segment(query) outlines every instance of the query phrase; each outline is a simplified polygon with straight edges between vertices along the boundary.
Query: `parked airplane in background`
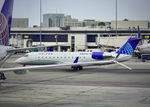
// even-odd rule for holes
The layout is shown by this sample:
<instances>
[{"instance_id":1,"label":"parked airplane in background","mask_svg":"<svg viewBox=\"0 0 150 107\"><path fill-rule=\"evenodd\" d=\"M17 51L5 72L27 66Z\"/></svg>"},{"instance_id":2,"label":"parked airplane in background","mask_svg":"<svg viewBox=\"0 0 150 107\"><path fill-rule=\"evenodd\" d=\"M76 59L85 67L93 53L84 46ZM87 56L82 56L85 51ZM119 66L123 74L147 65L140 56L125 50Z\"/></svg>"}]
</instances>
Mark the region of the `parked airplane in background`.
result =
<instances>
[{"instance_id":1,"label":"parked airplane in background","mask_svg":"<svg viewBox=\"0 0 150 107\"><path fill-rule=\"evenodd\" d=\"M10 32L11 26L12 15L13 7L14 0L3 0L3 1L1 0L0 2L2 5L1 4L2 8L1 6L0 10L1 8L0 13L0 68L2 67L2 63L3 65L7 59L14 53L21 50L27 50L32 49L39 48L50 47L48 46L32 47L22 48L16 48L18 49L13 48L10 46L9 45ZM0 72L0 80L3 79L5 79L4 73ZM58 45L54 45L52 46L56 46Z\"/></svg>"},{"instance_id":2,"label":"parked airplane in background","mask_svg":"<svg viewBox=\"0 0 150 107\"><path fill-rule=\"evenodd\" d=\"M139 42L139 46L137 46L137 51L135 52L141 56L143 54L150 54L150 42L149 44L150 41L148 41L148 43L147 44L143 44L142 40L140 44ZM140 35L139 25L138 27L138 38L141 38Z\"/></svg>"},{"instance_id":3,"label":"parked airplane in background","mask_svg":"<svg viewBox=\"0 0 150 107\"><path fill-rule=\"evenodd\" d=\"M150 44L144 44L137 47L137 48L140 54L150 54Z\"/></svg>"},{"instance_id":4,"label":"parked airplane in background","mask_svg":"<svg viewBox=\"0 0 150 107\"><path fill-rule=\"evenodd\" d=\"M0 67L12 53L10 53L6 52L10 49L12 48L9 46L8 47L9 43L10 30L12 17L13 4L14 0L5 0L3 3L0 14ZM5 79L5 77L3 73L1 71L0 73L0 79Z\"/></svg>"}]
</instances>

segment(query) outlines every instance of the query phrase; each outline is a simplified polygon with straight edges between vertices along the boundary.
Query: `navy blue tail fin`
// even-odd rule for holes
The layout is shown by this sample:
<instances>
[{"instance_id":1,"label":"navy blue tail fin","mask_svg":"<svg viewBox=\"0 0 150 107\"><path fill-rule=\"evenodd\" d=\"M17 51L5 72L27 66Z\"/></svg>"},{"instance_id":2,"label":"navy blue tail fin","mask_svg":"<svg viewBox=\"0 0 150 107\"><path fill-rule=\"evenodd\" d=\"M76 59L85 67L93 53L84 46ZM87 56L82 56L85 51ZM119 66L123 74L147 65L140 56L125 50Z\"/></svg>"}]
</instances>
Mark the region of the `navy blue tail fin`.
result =
<instances>
[{"instance_id":1,"label":"navy blue tail fin","mask_svg":"<svg viewBox=\"0 0 150 107\"><path fill-rule=\"evenodd\" d=\"M11 25L12 15L13 6L14 0L5 0L1 10L0 13L0 45L4 45L7 46L9 44L10 32Z\"/></svg>"},{"instance_id":2,"label":"navy blue tail fin","mask_svg":"<svg viewBox=\"0 0 150 107\"><path fill-rule=\"evenodd\" d=\"M136 47L141 39L137 38L129 38L127 42L115 53L118 53L117 57L121 54L132 55Z\"/></svg>"}]
</instances>

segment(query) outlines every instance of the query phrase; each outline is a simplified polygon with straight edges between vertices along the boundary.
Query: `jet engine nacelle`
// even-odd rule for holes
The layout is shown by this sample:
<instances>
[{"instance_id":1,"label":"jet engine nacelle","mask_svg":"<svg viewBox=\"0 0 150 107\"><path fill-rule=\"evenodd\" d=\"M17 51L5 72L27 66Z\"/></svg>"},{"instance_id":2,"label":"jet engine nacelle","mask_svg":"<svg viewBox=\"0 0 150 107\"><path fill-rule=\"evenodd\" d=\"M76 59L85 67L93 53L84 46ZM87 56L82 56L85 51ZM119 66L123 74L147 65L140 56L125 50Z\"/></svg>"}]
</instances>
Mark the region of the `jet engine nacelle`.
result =
<instances>
[{"instance_id":1,"label":"jet engine nacelle","mask_svg":"<svg viewBox=\"0 0 150 107\"><path fill-rule=\"evenodd\" d=\"M92 58L95 59L103 59L103 52L92 52Z\"/></svg>"},{"instance_id":2,"label":"jet engine nacelle","mask_svg":"<svg viewBox=\"0 0 150 107\"><path fill-rule=\"evenodd\" d=\"M92 52L92 58L95 59L103 59L106 58L104 59L108 58L112 58L113 57L111 53L105 52Z\"/></svg>"}]
</instances>

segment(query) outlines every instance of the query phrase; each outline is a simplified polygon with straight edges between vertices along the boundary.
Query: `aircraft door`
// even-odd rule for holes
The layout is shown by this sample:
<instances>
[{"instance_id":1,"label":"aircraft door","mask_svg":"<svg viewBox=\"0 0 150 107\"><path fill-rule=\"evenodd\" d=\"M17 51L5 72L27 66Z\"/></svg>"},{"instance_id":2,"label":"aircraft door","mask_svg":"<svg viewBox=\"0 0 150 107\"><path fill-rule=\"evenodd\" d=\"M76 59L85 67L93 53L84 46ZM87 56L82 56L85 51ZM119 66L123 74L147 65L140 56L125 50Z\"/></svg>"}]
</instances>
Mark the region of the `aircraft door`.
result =
<instances>
[{"instance_id":1,"label":"aircraft door","mask_svg":"<svg viewBox=\"0 0 150 107\"><path fill-rule=\"evenodd\" d=\"M71 36L71 52L74 52L75 50L75 36Z\"/></svg>"}]
</instances>

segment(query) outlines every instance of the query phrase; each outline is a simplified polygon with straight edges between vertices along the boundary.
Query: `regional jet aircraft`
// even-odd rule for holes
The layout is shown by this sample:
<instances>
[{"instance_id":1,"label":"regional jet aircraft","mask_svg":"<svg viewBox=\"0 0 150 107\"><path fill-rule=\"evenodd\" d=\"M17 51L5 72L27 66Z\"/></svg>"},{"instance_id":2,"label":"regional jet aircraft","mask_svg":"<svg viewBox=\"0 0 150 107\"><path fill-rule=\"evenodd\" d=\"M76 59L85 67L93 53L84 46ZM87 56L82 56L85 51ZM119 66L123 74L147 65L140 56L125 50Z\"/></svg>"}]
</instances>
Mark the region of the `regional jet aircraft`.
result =
<instances>
[{"instance_id":1,"label":"regional jet aircraft","mask_svg":"<svg viewBox=\"0 0 150 107\"><path fill-rule=\"evenodd\" d=\"M150 44L144 44L137 47L137 48L140 54L150 54Z\"/></svg>"},{"instance_id":2,"label":"regional jet aircraft","mask_svg":"<svg viewBox=\"0 0 150 107\"><path fill-rule=\"evenodd\" d=\"M140 53L140 55L145 54L150 54L150 43L148 42L147 44L143 44L142 40L141 43L138 43L141 45L137 46L137 50L136 53ZM138 27L138 38L141 38L140 35L139 25Z\"/></svg>"},{"instance_id":3,"label":"regional jet aircraft","mask_svg":"<svg viewBox=\"0 0 150 107\"><path fill-rule=\"evenodd\" d=\"M116 62L117 63L129 69L131 69L132 68L128 67L127 66L120 63L119 62L125 61L130 59L132 56L133 52L141 39L134 38L130 38L118 51L109 53L110 52L33 52L25 54L24 56L16 60L17 63L24 65L44 65L42 66L34 66L35 68L38 67L38 68L43 67L68 66L72 66L70 67L74 70L82 70L82 66L88 65L92 65L99 64L97 65L111 64ZM26 67L29 68L31 67Z\"/></svg>"},{"instance_id":4,"label":"regional jet aircraft","mask_svg":"<svg viewBox=\"0 0 150 107\"><path fill-rule=\"evenodd\" d=\"M21 64L25 66L26 65L43 65L51 67L56 66L71 66L71 69L76 70L82 70L84 65L93 65L97 64L100 65L116 63L129 69L131 69L131 68L119 62L125 61L130 59L136 47L141 39L140 38L140 30L138 25L138 38L129 38L128 40L118 51L114 52L33 52L26 54L22 57L16 60L16 63ZM36 69L36 67L40 68L45 66L35 66Z\"/></svg>"}]
</instances>

